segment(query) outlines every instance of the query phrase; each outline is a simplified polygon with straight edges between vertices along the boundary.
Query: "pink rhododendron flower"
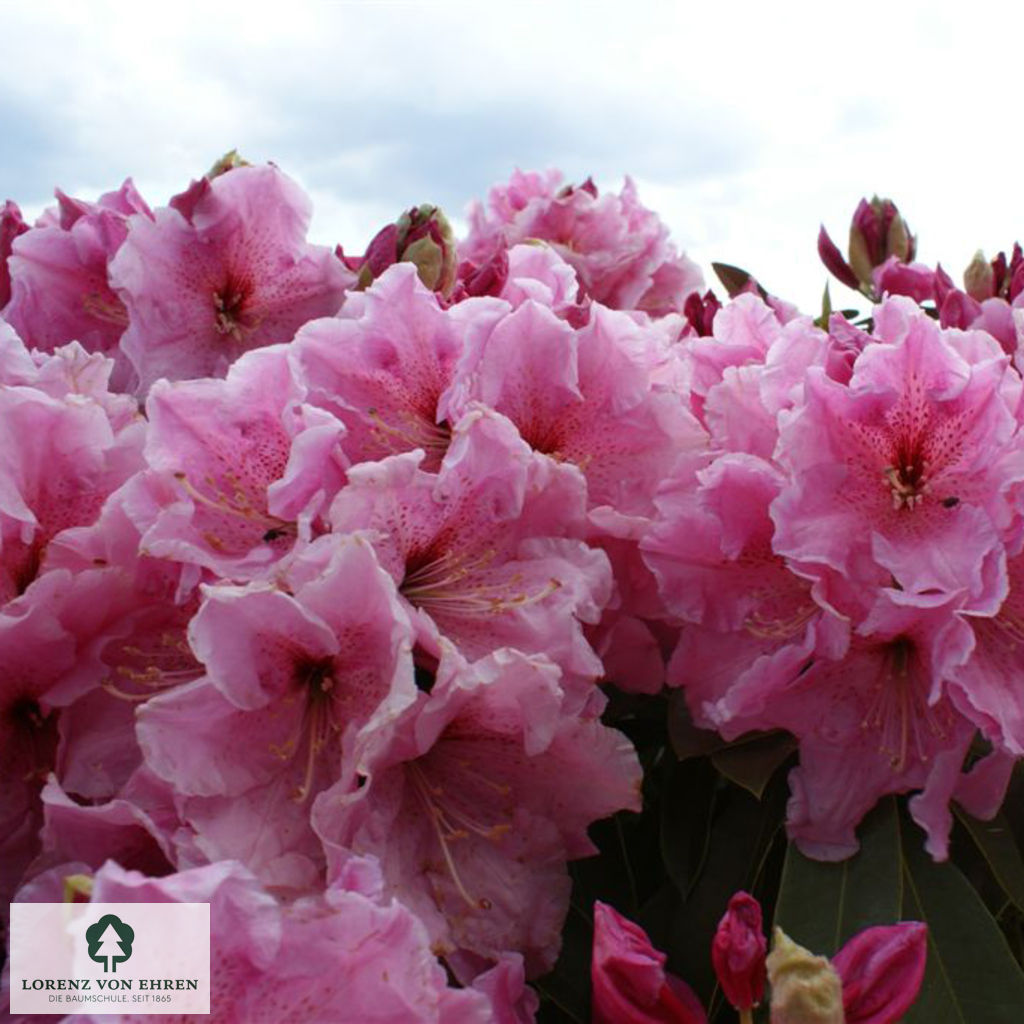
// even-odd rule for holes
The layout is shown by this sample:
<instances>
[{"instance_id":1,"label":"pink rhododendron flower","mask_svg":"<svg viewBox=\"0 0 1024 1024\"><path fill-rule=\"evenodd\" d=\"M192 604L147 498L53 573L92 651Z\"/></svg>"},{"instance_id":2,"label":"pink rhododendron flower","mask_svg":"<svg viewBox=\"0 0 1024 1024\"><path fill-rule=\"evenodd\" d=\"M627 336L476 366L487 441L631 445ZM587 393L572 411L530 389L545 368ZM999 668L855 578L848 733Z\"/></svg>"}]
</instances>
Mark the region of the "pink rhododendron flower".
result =
<instances>
[{"instance_id":1,"label":"pink rhododendron flower","mask_svg":"<svg viewBox=\"0 0 1024 1024\"><path fill-rule=\"evenodd\" d=\"M154 555L208 567L224 578L247 579L262 574L300 538L309 539L312 519L323 510L343 483L346 460L339 449L345 427L326 411L303 403L304 390L293 380L282 345L247 354L231 367L226 379L160 383L152 389L147 404L149 423L145 456L151 468L174 479L175 498L151 522L138 521L144 548Z\"/></svg>"},{"instance_id":2,"label":"pink rhododendron flower","mask_svg":"<svg viewBox=\"0 0 1024 1024\"><path fill-rule=\"evenodd\" d=\"M165 689L196 679L202 670L187 644L186 629L198 606L198 571L193 567L155 558L140 551L141 535L128 511L151 496L144 474L138 474L108 498L94 524L65 530L48 545L47 566L70 573L70 582L58 609L62 622L75 636L78 649L75 671L65 674L55 698L66 704L99 686L131 705Z\"/></svg>"},{"instance_id":3,"label":"pink rhododendron flower","mask_svg":"<svg viewBox=\"0 0 1024 1024\"><path fill-rule=\"evenodd\" d=\"M506 252L507 272L500 285L493 293L516 307L529 299L547 307L561 317L572 322L578 321L584 313L584 307L578 301L579 285L576 271L554 249L546 245L520 244L512 247Z\"/></svg>"},{"instance_id":4,"label":"pink rhododendron flower","mask_svg":"<svg viewBox=\"0 0 1024 1024\"><path fill-rule=\"evenodd\" d=\"M568 535L582 530L586 487L575 467L558 464L530 450L507 419L486 409L474 409L456 425L450 446L437 476L421 470L422 453L411 453L350 468L349 482L332 504L329 517L334 532L368 530L384 567L392 574L402 596L415 611L421 641L439 658L438 633L456 645L471 660L503 646L547 654L574 681L588 683L601 674L600 663L582 636L581 622L595 622L610 596L611 582L607 557Z\"/></svg>"},{"instance_id":5,"label":"pink rhododendron flower","mask_svg":"<svg viewBox=\"0 0 1024 1024\"><path fill-rule=\"evenodd\" d=\"M114 860L124 868L158 876L170 873L174 868L171 844L144 809L131 800L118 798L94 805L71 798L52 777L42 790L43 824L40 833L42 851L32 866L33 875L48 865L65 864L71 856L97 870L108 860Z\"/></svg>"},{"instance_id":6,"label":"pink rhododendron flower","mask_svg":"<svg viewBox=\"0 0 1024 1024\"><path fill-rule=\"evenodd\" d=\"M548 661L505 649L436 683L432 693L404 717L387 748L378 752L367 768L369 775L361 789L328 791L317 800L313 816L336 870L354 852L379 856L389 889L420 915L438 948L451 952L462 949L492 959L508 949L524 954L528 976L540 975L554 964L570 887L565 861L594 852L585 828L593 821L623 808L638 809L640 770L630 743L615 731L566 711L557 668Z\"/></svg>"},{"instance_id":7,"label":"pink rhododendron flower","mask_svg":"<svg viewBox=\"0 0 1024 1024\"><path fill-rule=\"evenodd\" d=\"M824 580L841 576L855 586L873 588L895 582L907 593L962 593L976 611L994 612L1001 598L998 564L1003 557L1002 534L1013 516L1003 492L1023 472L1016 443L1021 385L998 346L984 335L945 334L906 300L890 300L876 315L876 331L884 341L867 347L858 357L848 386L832 380L819 368L808 372L804 402L783 422L777 456L792 478L771 509L776 525L775 550L810 567Z\"/></svg>"},{"instance_id":8,"label":"pink rhododendron flower","mask_svg":"<svg viewBox=\"0 0 1024 1024\"><path fill-rule=\"evenodd\" d=\"M150 770L174 785L182 816L196 834L196 843L211 860L238 859L267 881L299 889L315 886L323 855L309 827L309 808L315 795L338 781L359 729L381 730L415 699L412 632L389 575L380 568L369 545L357 536L321 544L309 550L286 584L290 592L263 585L205 587L204 602L189 627L191 646L207 670L203 680L150 699L138 712L138 735Z\"/></svg>"},{"instance_id":9,"label":"pink rhododendron flower","mask_svg":"<svg viewBox=\"0 0 1024 1024\"><path fill-rule=\"evenodd\" d=\"M336 313L352 277L331 250L304 242L312 207L299 188L274 166L242 166L211 180L202 179L195 199L186 206L186 216L173 206L156 210L153 218L131 217L128 237L110 265L110 282L128 309L130 324L120 344L138 373L143 394L159 376L175 380L207 376L223 376L234 359L249 349L288 341L307 320Z\"/></svg>"},{"instance_id":10,"label":"pink rhododendron flower","mask_svg":"<svg viewBox=\"0 0 1024 1024\"><path fill-rule=\"evenodd\" d=\"M74 661L74 640L43 605L27 607L22 614L0 614L0 900L9 900L31 858L38 852L38 833L42 820L42 805L38 797L47 776L55 767L59 737L58 716L46 699L49 690Z\"/></svg>"},{"instance_id":11,"label":"pink rhododendron flower","mask_svg":"<svg viewBox=\"0 0 1024 1024\"><path fill-rule=\"evenodd\" d=\"M330 411L347 427L343 448L351 462L373 461L392 454L422 448L426 454L425 469L436 470L450 440L450 427L439 410L439 400L450 381L462 344L460 327L439 307L436 296L424 287L412 266L399 264L388 269L364 294L351 296L341 317L314 321L299 332L290 353L299 380L309 389L309 401Z\"/></svg>"},{"instance_id":12,"label":"pink rhododendron flower","mask_svg":"<svg viewBox=\"0 0 1024 1024\"><path fill-rule=\"evenodd\" d=\"M108 266L127 236L129 217L152 218L152 213L129 179L116 191L103 195L94 204L71 198L57 190L58 207L14 243L9 264L11 279L11 300L3 314L30 346L47 352L70 341L78 341L87 351L107 354L115 358L114 386L117 391L131 390L136 380L133 368L117 346L129 321L124 304L108 284Z\"/></svg>"},{"instance_id":13,"label":"pink rhododendron flower","mask_svg":"<svg viewBox=\"0 0 1024 1024\"><path fill-rule=\"evenodd\" d=\"M657 497L659 514L640 546L658 581L667 610L686 621L669 668L669 684L685 686L696 722L716 728L726 728L733 694L744 692L748 684L764 693L795 678L816 653L841 657L848 642L849 625L815 601L812 584L773 551L774 526L768 512L786 480L776 467L752 455L730 453L714 459L681 460Z\"/></svg>"},{"instance_id":14,"label":"pink rhododendron flower","mask_svg":"<svg viewBox=\"0 0 1024 1024\"><path fill-rule=\"evenodd\" d=\"M598 901L594 903L594 936L591 972L593 1008L592 1024L621 1024L627 1020L636 1024L706 1024L707 1018L695 994L682 980L664 970L666 955L654 948L644 930L608 905Z\"/></svg>"},{"instance_id":15,"label":"pink rhododendron flower","mask_svg":"<svg viewBox=\"0 0 1024 1024\"><path fill-rule=\"evenodd\" d=\"M711 946L711 957L715 972L726 998L734 1008L747 1010L760 1003L763 996L766 976L765 961L767 941L763 933L761 906L756 900L744 891L731 896L726 913L720 921Z\"/></svg>"},{"instance_id":16,"label":"pink rhododendron flower","mask_svg":"<svg viewBox=\"0 0 1024 1024\"><path fill-rule=\"evenodd\" d=\"M561 176L556 172L526 174L516 171L508 185L491 189L486 208L477 203L470 209L470 233L460 250L463 258L479 263L489 258L495 249L534 239L546 240L577 272L582 290L591 298L612 308L642 310L656 316L681 311L687 295L701 288L703 282L699 269L668 242L668 231L658 217L639 203L632 180L627 178L621 194L600 196L592 181L556 190Z\"/></svg>"},{"instance_id":17,"label":"pink rhododendron flower","mask_svg":"<svg viewBox=\"0 0 1024 1024\"><path fill-rule=\"evenodd\" d=\"M150 878L108 862L93 878L92 900L106 902L210 902L211 928L211 1014L186 1020L238 1024L258 1018L293 1020L299 1016L348 1024L488 1024L498 1011L485 990L448 988L444 970L430 951L424 928L403 905L382 900L374 866L364 861L321 893L282 906L239 864L227 861L160 878Z\"/></svg>"},{"instance_id":18,"label":"pink rhododendron flower","mask_svg":"<svg viewBox=\"0 0 1024 1024\"><path fill-rule=\"evenodd\" d=\"M691 407L710 432L713 444L726 450L745 451L771 459L778 436L778 414L802 399L804 380L810 366L832 367L839 356L835 342L803 316L782 322L775 311L755 294L742 294L716 314L712 336L689 339L685 346Z\"/></svg>"},{"instance_id":19,"label":"pink rhododendron flower","mask_svg":"<svg viewBox=\"0 0 1024 1024\"><path fill-rule=\"evenodd\" d=\"M493 324L492 330L471 335L444 403L452 419L458 419L475 400L507 416L534 450L580 467L587 481L589 506L609 505L622 514L649 514L654 489L681 452L704 444L704 435L678 395L651 385L651 369L667 358L658 337L637 325L629 316L594 305L589 322L577 331L541 304L529 300Z\"/></svg>"},{"instance_id":20,"label":"pink rhododendron flower","mask_svg":"<svg viewBox=\"0 0 1024 1024\"><path fill-rule=\"evenodd\" d=\"M144 425L140 418L127 422L119 415L112 421L103 405L85 396L67 395L55 398L33 387L0 387L0 605L26 592L46 566L47 546L66 528L92 523L106 498L139 468Z\"/></svg>"},{"instance_id":21,"label":"pink rhododendron flower","mask_svg":"<svg viewBox=\"0 0 1024 1024\"><path fill-rule=\"evenodd\" d=\"M964 714L976 721L983 732L997 747L1016 757L1024 756L1024 696L1018 683L1024 662L1024 650L1020 649L1021 625L1024 621L1024 554L1018 554L1007 561L1009 592L997 612L991 617L971 616L968 620L976 638L971 658L948 682L950 697Z\"/></svg>"},{"instance_id":22,"label":"pink rhododendron flower","mask_svg":"<svg viewBox=\"0 0 1024 1024\"><path fill-rule=\"evenodd\" d=\"M854 827L882 794L924 789L910 801L911 814L928 834L927 848L938 859L945 859L952 820L947 804L956 791L965 756L976 725L958 712L940 685L965 660L966 632L941 605L927 612L888 601L874 611L878 623L869 635L854 638L847 654L840 659L817 658L785 685L759 688L753 677L740 690L733 690L716 706L733 735L751 727L787 729L800 739L800 765L790 775L791 798L787 814L788 833L808 855L821 859L841 859L857 850Z\"/></svg>"}]
</instances>

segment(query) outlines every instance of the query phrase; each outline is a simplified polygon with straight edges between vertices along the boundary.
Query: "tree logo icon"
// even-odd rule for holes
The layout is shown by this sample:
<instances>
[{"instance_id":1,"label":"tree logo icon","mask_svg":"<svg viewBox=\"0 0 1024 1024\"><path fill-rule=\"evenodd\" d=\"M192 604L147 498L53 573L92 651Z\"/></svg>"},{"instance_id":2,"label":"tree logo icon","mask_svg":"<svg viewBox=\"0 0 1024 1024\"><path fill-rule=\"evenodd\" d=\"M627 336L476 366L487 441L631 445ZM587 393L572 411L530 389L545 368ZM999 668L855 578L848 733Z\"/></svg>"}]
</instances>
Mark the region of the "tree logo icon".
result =
<instances>
[{"instance_id":1,"label":"tree logo icon","mask_svg":"<svg viewBox=\"0 0 1024 1024\"><path fill-rule=\"evenodd\" d=\"M116 972L117 963L127 961L132 953L132 945L135 933L131 927L113 914L106 914L86 930L89 957L96 962L104 964L104 972Z\"/></svg>"}]
</instances>

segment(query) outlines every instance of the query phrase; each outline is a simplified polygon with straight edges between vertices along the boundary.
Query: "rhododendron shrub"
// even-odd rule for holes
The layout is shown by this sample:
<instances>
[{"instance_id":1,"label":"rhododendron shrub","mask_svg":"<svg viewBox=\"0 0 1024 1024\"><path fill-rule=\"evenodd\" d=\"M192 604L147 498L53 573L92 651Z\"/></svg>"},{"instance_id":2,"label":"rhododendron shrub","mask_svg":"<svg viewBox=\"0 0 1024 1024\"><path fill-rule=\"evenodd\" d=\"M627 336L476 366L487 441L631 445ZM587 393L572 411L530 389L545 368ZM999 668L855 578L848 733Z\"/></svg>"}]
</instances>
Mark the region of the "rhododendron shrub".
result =
<instances>
[{"instance_id":1,"label":"rhododendron shrub","mask_svg":"<svg viewBox=\"0 0 1024 1024\"><path fill-rule=\"evenodd\" d=\"M211 904L212 1020L437 1021L730 1020L768 1005L780 1021L805 1009L804 962L823 965L827 1013L851 1020L1014 1020L1024 1002L1019 891L1024 791L1013 767L1024 752L1024 387L1019 356L1024 280L1020 250L972 261L962 283L918 260L916 240L891 199L860 203L845 256L822 228L817 248L828 270L872 307L806 315L738 268L715 263L725 291L712 290L629 179L619 193L518 170L468 211L469 235L458 239L443 212L416 197L361 250L309 242L311 202L282 170L228 155L163 206L144 201L130 180L93 201L64 194L31 225L12 200L0 208L0 887L8 900L200 901ZM794 937L766 995L764 920Z\"/></svg>"}]
</instances>

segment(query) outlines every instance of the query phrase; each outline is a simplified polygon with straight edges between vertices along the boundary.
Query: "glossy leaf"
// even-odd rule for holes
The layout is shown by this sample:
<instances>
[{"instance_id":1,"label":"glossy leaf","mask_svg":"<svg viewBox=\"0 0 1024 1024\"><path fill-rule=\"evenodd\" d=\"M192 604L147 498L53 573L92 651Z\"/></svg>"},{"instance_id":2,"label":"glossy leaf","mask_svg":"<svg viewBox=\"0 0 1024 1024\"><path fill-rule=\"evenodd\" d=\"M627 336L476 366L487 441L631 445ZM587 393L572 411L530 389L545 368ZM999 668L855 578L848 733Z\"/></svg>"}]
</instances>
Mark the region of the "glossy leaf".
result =
<instances>
[{"instance_id":1,"label":"glossy leaf","mask_svg":"<svg viewBox=\"0 0 1024 1024\"><path fill-rule=\"evenodd\" d=\"M1024 912L1024 858L1014 839L1009 823L1002 812L989 821L982 821L971 816L956 806L957 816L971 836L988 865L994 878L1008 898L1020 911Z\"/></svg>"},{"instance_id":2,"label":"glossy leaf","mask_svg":"<svg viewBox=\"0 0 1024 1024\"><path fill-rule=\"evenodd\" d=\"M804 857L792 842L787 851L774 921L795 941L816 953L831 956L854 934L870 925L891 924L900 920L902 900L901 838L895 800L887 797L864 820L859 831L861 847L856 855L838 864L816 861Z\"/></svg>"},{"instance_id":3,"label":"glossy leaf","mask_svg":"<svg viewBox=\"0 0 1024 1024\"><path fill-rule=\"evenodd\" d=\"M906 870L904 917L922 920L929 927L929 953L924 983L919 998L905 1017L907 1024L1004 1024L1024 1020L1024 977L994 919L963 874L952 863L935 864L923 849L923 834L908 823L903 825L904 859Z\"/></svg>"},{"instance_id":4,"label":"glossy leaf","mask_svg":"<svg viewBox=\"0 0 1024 1024\"><path fill-rule=\"evenodd\" d=\"M712 754L712 762L718 771L727 778L760 799L766 786L778 768L797 748L797 741L789 733L775 732L756 736L730 745Z\"/></svg>"},{"instance_id":5,"label":"glossy leaf","mask_svg":"<svg viewBox=\"0 0 1024 1024\"><path fill-rule=\"evenodd\" d=\"M674 690L670 695L667 712L667 731L673 751L679 760L707 755L725 746L727 742L716 732L699 728L693 722L682 690Z\"/></svg>"},{"instance_id":6,"label":"glossy leaf","mask_svg":"<svg viewBox=\"0 0 1024 1024\"><path fill-rule=\"evenodd\" d=\"M561 952L553 971L533 983L542 998L538 1018L539 1024L586 1024L590 1019L590 963L593 929L588 906L586 911L578 904L575 894L562 933L563 943Z\"/></svg>"},{"instance_id":7,"label":"glossy leaf","mask_svg":"<svg viewBox=\"0 0 1024 1024\"><path fill-rule=\"evenodd\" d=\"M730 785L720 785L711 812L711 827L706 855L673 922L667 948L670 968L692 986L711 1011L716 982L710 959L710 941L732 895L741 888L758 898L773 891L777 874L767 879L774 841L781 833L787 790L784 779L778 777L767 789L761 802L745 791Z\"/></svg>"},{"instance_id":8,"label":"glossy leaf","mask_svg":"<svg viewBox=\"0 0 1024 1024\"><path fill-rule=\"evenodd\" d=\"M660 837L662 857L666 871L682 898L687 896L705 861L709 847L715 776L714 768L704 759L667 765L661 799L661 826Z\"/></svg>"}]
</instances>

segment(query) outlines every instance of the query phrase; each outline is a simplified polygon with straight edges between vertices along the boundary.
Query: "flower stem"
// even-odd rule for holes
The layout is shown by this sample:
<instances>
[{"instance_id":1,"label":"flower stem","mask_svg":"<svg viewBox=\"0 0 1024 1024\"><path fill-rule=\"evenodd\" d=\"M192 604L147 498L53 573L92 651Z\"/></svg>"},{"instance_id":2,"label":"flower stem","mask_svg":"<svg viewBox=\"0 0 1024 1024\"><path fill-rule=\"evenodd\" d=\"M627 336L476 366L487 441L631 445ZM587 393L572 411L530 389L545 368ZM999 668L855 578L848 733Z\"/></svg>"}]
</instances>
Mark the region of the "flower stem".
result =
<instances>
[{"instance_id":1,"label":"flower stem","mask_svg":"<svg viewBox=\"0 0 1024 1024\"><path fill-rule=\"evenodd\" d=\"M739 1009L739 1020L740 1024L753 1024L753 1016L751 1008Z\"/></svg>"}]
</instances>

